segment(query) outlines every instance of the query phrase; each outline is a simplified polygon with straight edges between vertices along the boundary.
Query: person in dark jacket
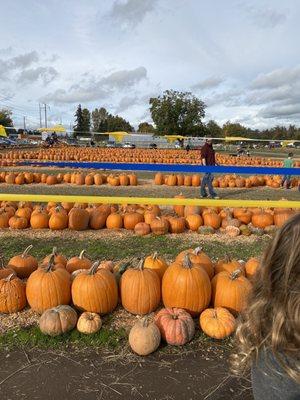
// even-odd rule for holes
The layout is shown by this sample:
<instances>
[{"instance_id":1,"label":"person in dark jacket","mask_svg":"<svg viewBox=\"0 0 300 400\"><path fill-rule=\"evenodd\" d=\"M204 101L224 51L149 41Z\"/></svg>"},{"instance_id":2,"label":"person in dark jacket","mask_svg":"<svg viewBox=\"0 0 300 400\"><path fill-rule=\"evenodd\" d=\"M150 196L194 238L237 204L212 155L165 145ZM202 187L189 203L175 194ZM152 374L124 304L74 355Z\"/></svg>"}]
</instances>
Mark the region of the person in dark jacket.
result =
<instances>
[{"instance_id":1,"label":"person in dark jacket","mask_svg":"<svg viewBox=\"0 0 300 400\"><path fill-rule=\"evenodd\" d=\"M300 395L300 212L291 218L277 232L273 240L265 252L253 281L253 288L247 306L240 316L240 320L237 326L236 335L236 350L232 357L232 370L237 374L245 372L250 368L251 372L253 396L255 400L300 400Z\"/></svg>"},{"instance_id":2,"label":"person in dark jacket","mask_svg":"<svg viewBox=\"0 0 300 400\"><path fill-rule=\"evenodd\" d=\"M214 166L216 165L215 154L212 143L212 139L208 138L205 143L201 150L201 157L202 165L207 166ZM218 198L217 194L214 190L212 183L214 178L212 173L205 173L202 179L201 184L201 190L200 188L201 197L204 198L208 197L206 190L207 185L208 189L210 197L215 199Z\"/></svg>"}]
</instances>

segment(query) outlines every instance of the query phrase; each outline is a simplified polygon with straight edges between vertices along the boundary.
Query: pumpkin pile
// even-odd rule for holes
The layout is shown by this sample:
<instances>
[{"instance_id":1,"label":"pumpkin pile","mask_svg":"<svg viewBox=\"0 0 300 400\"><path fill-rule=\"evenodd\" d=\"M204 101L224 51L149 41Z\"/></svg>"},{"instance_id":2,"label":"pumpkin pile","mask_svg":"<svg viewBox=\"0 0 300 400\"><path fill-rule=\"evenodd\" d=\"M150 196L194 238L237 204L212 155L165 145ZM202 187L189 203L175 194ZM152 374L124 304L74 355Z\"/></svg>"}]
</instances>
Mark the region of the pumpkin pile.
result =
<instances>
[{"instance_id":1,"label":"pumpkin pile","mask_svg":"<svg viewBox=\"0 0 300 400\"><path fill-rule=\"evenodd\" d=\"M37 173L27 172L0 172L0 183L13 184L17 185L40 184L52 185L63 184L73 184L78 186L87 185L87 186L108 184L112 186L137 186L138 182L137 176L133 173L127 174L123 173L118 175L112 174L108 175L99 173L90 172L87 174L81 172L50 174L35 172Z\"/></svg>"},{"instance_id":2,"label":"pumpkin pile","mask_svg":"<svg viewBox=\"0 0 300 400\"><path fill-rule=\"evenodd\" d=\"M0 153L0 165L4 166L11 165L19 161L24 161L28 160L44 162L52 161L97 162L112 162L116 163L120 162L131 163L154 163L177 164L201 164L201 159L198 150L191 150L188 152L183 149L144 149L138 148L134 149L114 148L81 148L73 146L60 146L55 148L43 149L45 148L25 149L15 149ZM244 156L236 157L223 153L217 153L216 157L218 164L225 165L260 166L281 167L283 164L282 160L275 158L253 157L248 157ZM300 165L300 161L296 161L296 166Z\"/></svg>"},{"instance_id":3,"label":"pumpkin pile","mask_svg":"<svg viewBox=\"0 0 300 400\"><path fill-rule=\"evenodd\" d=\"M129 313L143 317L132 328L129 335L129 343L134 352L141 355L147 355L158 349L161 339L170 345L182 346L191 341L195 333L195 317L199 329L212 338L222 339L232 334L235 328L235 318L247 305L247 299L252 287L252 282L261 266L258 258L251 258L247 262L226 258L214 261L199 247L180 252L172 263L168 263L156 253L141 259L132 259L126 262L100 261L93 262L84 251L68 260L55 249L40 262L30 254L33 246L29 246L24 252L11 258L6 265L3 261L0 271L0 313L12 313L20 311L27 305L41 316L39 323L41 331L45 334L55 336L65 333L77 327L78 331L84 334L93 334L99 331L102 325L101 316L113 312L119 303Z\"/></svg>"},{"instance_id":4,"label":"pumpkin pile","mask_svg":"<svg viewBox=\"0 0 300 400\"><path fill-rule=\"evenodd\" d=\"M213 187L218 188L248 188L262 186L267 186L273 188L281 188L282 177L278 175L274 176L270 175L262 176L250 176L246 178L234 174L232 175L224 175L219 177L215 177L212 183ZM201 184L201 176L197 174L190 175L176 174L165 175L161 173L156 173L153 181L154 185L180 186L193 187L199 187ZM291 180L291 187L296 187L300 184L298 178L294 177Z\"/></svg>"},{"instance_id":5,"label":"pumpkin pile","mask_svg":"<svg viewBox=\"0 0 300 400\"><path fill-rule=\"evenodd\" d=\"M90 229L97 230L105 228L111 230L124 229L134 231L137 235L142 236L152 233L156 235L163 235L169 233L182 233L188 230L207 235L217 232L233 237L241 235L245 235L271 233L298 211L290 209L231 208L188 206L179 205L162 209L156 205L125 205L121 206L105 204L58 203L52 202L34 205L28 202L19 202L21 203L2 201L0 209L0 229L10 228L20 230L29 228L59 230L69 229L79 231ZM183 198L181 194L174 197Z\"/></svg>"}]
</instances>

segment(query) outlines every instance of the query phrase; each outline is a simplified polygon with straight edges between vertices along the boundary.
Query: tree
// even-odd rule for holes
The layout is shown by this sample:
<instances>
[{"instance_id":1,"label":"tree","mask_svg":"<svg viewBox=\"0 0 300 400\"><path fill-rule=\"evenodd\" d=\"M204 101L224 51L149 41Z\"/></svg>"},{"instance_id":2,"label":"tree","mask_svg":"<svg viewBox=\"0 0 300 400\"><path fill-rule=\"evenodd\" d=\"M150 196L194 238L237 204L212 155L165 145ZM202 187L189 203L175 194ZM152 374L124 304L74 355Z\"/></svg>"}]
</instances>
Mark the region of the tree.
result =
<instances>
[{"instance_id":1,"label":"tree","mask_svg":"<svg viewBox=\"0 0 300 400\"><path fill-rule=\"evenodd\" d=\"M243 136L247 136L247 128L242 125L239 123L232 123L229 121L227 121L223 126L223 132L224 136L231 136L236 137Z\"/></svg>"},{"instance_id":2,"label":"tree","mask_svg":"<svg viewBox=\"0 0 300 400\"><path fill-rule=\"evenodd\" d=\"M90 133L91 119L90 112L87 108L83 108L85 109L82 109L82 132L86 133Z\"/></svg>"},{"instance_id":3,"label":"tree","mask_svg":"<svg viewBox=\"0 0 300 400\"><path fill-rule=\"evenodd\" d=\"M122 131L132 132L133 130L133 128L128 121L127 121L123 118L117 115L115 116L114 116L110 114L109 115L106 121L107 125L107 132Z\"/></svg>"},{"instance_id":4,"label":"tree","mask_svg":"<svg viewBox=\"0 0 300 400\"><path fill-rule=\"evenodd\" d=\"M141 122L138 127L138 132L143 133L155 133L155 129L153 125L147 122Z\"/></svg>"},{"instance_id":5,"label":"tree","mask_svg":"<svg viewBox=\"0 0 300 400\"><path fill-rule=\"evenodd\" d=\"M223 132L222 129L215 121L211 120L206 124L206 132L207 136L217 138L217 137L221 137L223 136Z\"/></svg>"},{"instance_id":6,"label":"tree","mask_svg":"<svg viewBox=\"0 0 300 400\"><path fill-rule=\"evenodd\" d=\"M103 127L105 122L107 119L109 115L109 114L105 108L101 107L102 108L97 108L93 111L92 112L92 119L93 131L97 132L101 132L100 126L101 127ZM107 131L107 129L103 130L106 131Z\"/></svg>"},{"instance_id":7,"label":"tree","mask_svg":"<svg viewBox=\"0 0 300 400\"><path fill-rule=\"evenodd\" d=\"M0 109L0 125L2 125L6 127L12 127L13 125L13 121L11 117L12 115L12 111L8 109Z\"/></svg>"},{"instance_id":8,"label":"tree","mask_svg":"<svg viewBox=\"0 0 300 400\"><path fill-rule=\"evenodd\" d=\"M76 111L74 117L75 115L75 125L73 126L74 132L75 137L78 132L83 132L83 116L82 111L81 104L79 104Z\"/></svg>"},{"instance_id":9,"label":"tree","mask_svg":"<svg viewBox=\"0 0 300 400\"><path fill-rule=\"evenodd\" d=\"M201 135L202 119L204 118L206 105L199 99L189 92L180 92L172 90L168 90L163 93L163 95L156 98L150 98L150 110L152 118L156 126L157 134L170 134L193 135Z\"/></svg>"}]
</instances>

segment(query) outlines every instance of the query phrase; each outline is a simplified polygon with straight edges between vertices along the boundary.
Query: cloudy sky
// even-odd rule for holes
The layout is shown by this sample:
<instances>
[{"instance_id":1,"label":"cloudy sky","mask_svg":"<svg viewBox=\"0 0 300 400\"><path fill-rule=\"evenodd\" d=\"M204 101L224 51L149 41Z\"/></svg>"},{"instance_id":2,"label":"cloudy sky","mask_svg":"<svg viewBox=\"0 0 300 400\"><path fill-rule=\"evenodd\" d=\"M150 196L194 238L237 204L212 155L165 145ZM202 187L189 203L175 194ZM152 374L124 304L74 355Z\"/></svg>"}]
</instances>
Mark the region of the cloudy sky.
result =
<instances>
[{"instance_id":1,"label":"cloudy sky","mask_svg":"<svg viewBox=\"0 0 300 400\"><path fill-rule=\"evenodd\" d=\"M0 107L11 107L16 126L21 126L25 114L28 126L39 126L38 102L48 103L49 124L62 121L66 127L73 123L73 114L78 103L90 109L103 106L113 113L118 113L136 126L142 121L151 121L148 109L149 97L160 94L167 89L191 91L207 103L207 119L214 119L222 124L228 120L240 122L248 126L261 128L281 124L300 124L300 55L299 48L300 26L300 0L183 0L47 0L1 0L0 46Z\"/></svg>"}]
</instances>

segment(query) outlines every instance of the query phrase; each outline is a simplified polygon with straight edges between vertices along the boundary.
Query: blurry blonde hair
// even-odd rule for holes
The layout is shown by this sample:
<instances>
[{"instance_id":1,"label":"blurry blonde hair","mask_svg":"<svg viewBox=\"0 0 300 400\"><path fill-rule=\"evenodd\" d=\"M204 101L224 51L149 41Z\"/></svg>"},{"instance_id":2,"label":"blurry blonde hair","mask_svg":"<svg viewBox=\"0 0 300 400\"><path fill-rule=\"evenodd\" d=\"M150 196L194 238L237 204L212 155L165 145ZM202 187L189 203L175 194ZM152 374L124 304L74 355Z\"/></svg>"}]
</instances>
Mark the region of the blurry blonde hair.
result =
<instances>
[{"instance_id":1,"label":"blurry blonde hair","mask_svg":"<svg viewBox=\"0 0 300 400\"><path fill-rule=\"evenodd\" d=\"M232 371L237 374L245 372L257 358L259 352L265 349L270 350L285 372L296 382L300 382L300 367L299 363L300 357L300 212L283 225L265 252L261 262L261 266L256 276L247 309L241 315L236 332L235 341L236 350L231 359ZM285 356L295 361L290 364Z\"/></svg>"}]
</instances>

